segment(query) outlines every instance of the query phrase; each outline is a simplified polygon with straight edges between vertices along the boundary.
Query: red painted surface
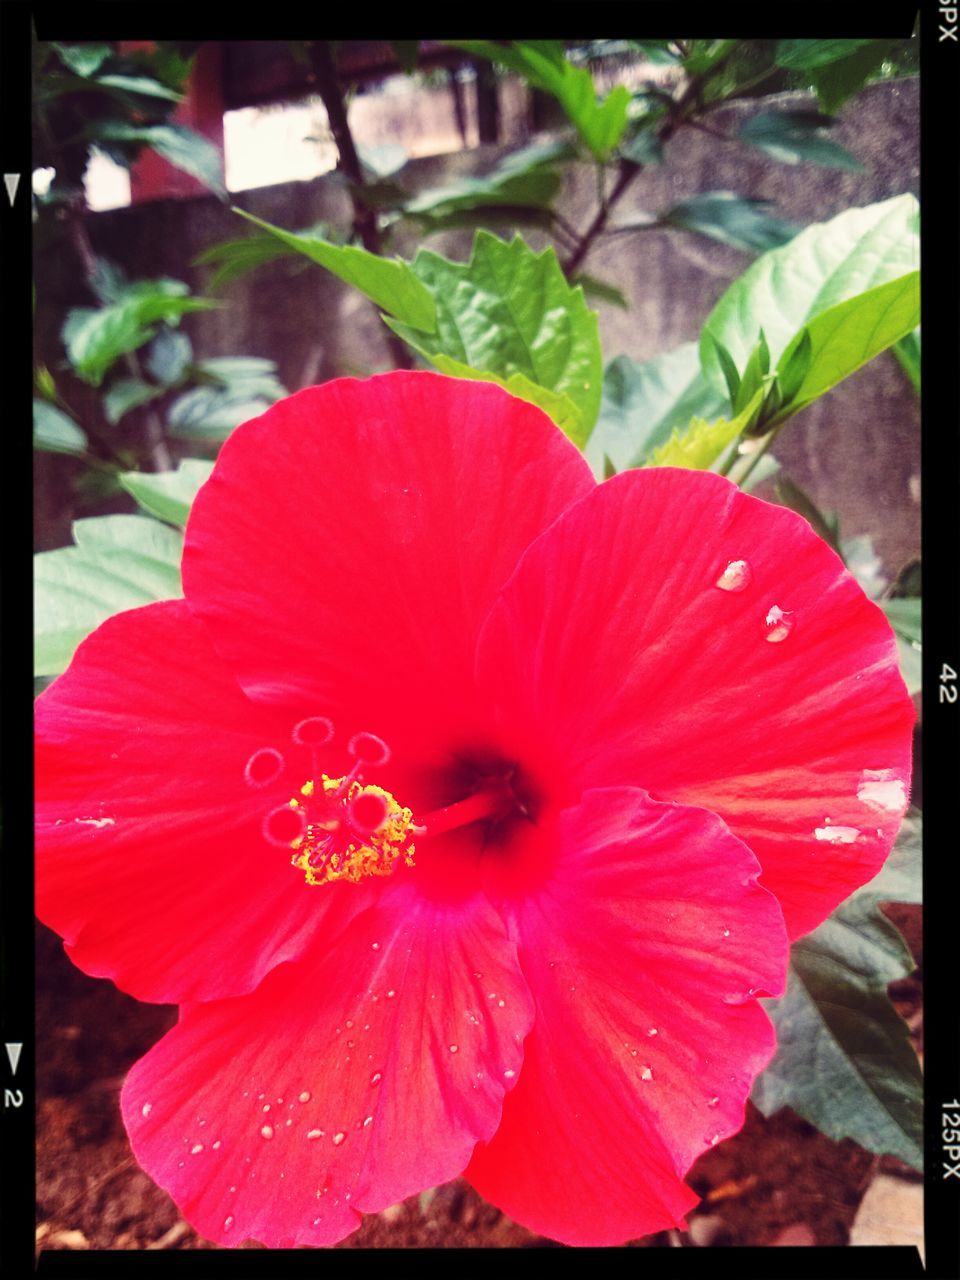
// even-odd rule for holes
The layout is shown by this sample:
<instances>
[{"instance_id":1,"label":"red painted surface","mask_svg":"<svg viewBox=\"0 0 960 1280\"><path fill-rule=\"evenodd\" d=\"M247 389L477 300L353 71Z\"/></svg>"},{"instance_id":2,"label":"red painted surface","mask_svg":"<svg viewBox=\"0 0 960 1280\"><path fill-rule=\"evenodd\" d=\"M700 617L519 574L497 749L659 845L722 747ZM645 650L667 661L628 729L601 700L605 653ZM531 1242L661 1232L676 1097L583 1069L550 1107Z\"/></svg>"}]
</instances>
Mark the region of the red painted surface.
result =
<instances>
[{"instance_id":1,"label":"red painted surface","mask_svg":"<svg viewBox=\"0 0 960 1280\"><path fill-rule=\"evenodd\" d=\"M223 128L222 45L216 41L204 45L198 50L187 85L185 98L176 108L171 117L171 122L187 126L210 140L223 156L224 134ZM208 188L193 176L177 168L154 151L144 148L130 172L132 204L164 198L180 198L208 194ZM120 44L120 52L131 52L137 49L152 48L153 41L127 41Z\"/></svg>"}]
</instances>

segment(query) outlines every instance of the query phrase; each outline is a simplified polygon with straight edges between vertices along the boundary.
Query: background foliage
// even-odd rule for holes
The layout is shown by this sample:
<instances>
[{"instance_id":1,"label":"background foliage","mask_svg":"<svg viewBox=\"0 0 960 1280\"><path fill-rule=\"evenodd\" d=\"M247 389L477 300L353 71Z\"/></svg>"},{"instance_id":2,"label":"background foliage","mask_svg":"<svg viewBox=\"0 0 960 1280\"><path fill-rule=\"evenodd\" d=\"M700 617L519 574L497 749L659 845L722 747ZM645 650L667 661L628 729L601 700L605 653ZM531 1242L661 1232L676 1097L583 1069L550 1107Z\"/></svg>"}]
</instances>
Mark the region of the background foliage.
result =
<instances>
[{"instance_id":1,"label":"background foliage","mask_svg":"<svg viewBox=\"0 0 960 1280\"><path fill-rule=\"evenodd\" d=\"M920 568L914 561L886 580L868 538L851 538L781 469L772 450L789 421L886 349L895 351L912 386L919 392L918 207L909 194L850 209L800 229L761 202L730 190L704 191L652 212L619 217L624 195L679 131L696 129L762 154L772 166L810 165L851 173L862 163L834 138L837 111L873 78L912 70L912 45L866 39L817 41L617 41L577 47L550 41L456 41L462 56L519 76L553 108L557 129L500 159L489 172L413 193L404 186L394 158L362 154L350 133L347 88L337 77L337 48L322 42L301 46L325 102L352 211L349 223L290 228L242 212L235 237L210 245L202 256L211 292L286 258L332 273L368 299L382 315L394 363L496 382L544 409L585 454L599 479L632 466L667 465L716 470L747 489L776 477L776 499L804 515L884 609L897 635L907 687L920 689ZM92 249L81 178L94 147L128 167L147 146L200 179L224 199L218 158L203 138L169 119L187 84L195 46L171 43L123 56L110 44L36 46L36 160L56 173L34 210L38 252L65 245L84 275L90 303L62 315L60 364L35 367L34 446L70 459L76 499L93 507L120 494L133 499L139 513L94 514L74 522L74 544L36 557L36 673L41 683L63 671L83 637L117 610L178 595L182 528L217 447L233 428L287 393L270 358L254 356L199 358L180 321L223 305L174 278L132 279ZM920 812L913 811L888 866L817 931L795 945L788 992L771 1006L781 1049L756 1086L754 1100L767 1115L789 1105L828 1134L921 1166L919 1064L886 987L912 967L905 945L879 904L918 901ZM641 363L622 354L605 364L593 301L627 305L617 282L594 278L585 267L595 247L615 241L628 249L654 227L748 251L755 260L719 297L699 337ZM732 136L716 131L716 114L727 104L792 87L813 92L802 110L772 105L750 115ZM642 56L671 75L600 91L590 68L600 56ZM595 173L596 204L583 226L573 226L559 209L567 172L586 165ZM451 229L474 231L468 260L454 261L422 242ZM415 67L416 46L406 41L403 65ZM413 237L416 252L400 258L393 250Z\"/></svg>"}]
</instances>

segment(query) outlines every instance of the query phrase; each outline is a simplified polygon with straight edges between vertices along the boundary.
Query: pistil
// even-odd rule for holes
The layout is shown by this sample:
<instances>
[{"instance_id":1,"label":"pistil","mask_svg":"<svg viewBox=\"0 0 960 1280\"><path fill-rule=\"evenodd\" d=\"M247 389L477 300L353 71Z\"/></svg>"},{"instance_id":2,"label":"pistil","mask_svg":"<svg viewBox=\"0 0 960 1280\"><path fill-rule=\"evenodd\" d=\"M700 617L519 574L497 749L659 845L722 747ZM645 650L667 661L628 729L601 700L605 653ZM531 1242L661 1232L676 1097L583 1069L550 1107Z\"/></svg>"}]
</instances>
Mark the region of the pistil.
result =
<instances>
[{"instance_id":1,"label":"pistil","mask_svg":"<svg viewBox=\"0 0 960 1280\"><path fill-rule=\"evenodd\" d=\"M467 826L479 820L503 816L513 805L510 788L503 780L498 781L453 804L433 811L419 819L414 829L418 836L433 837L458 828Z\"/></svg>"}]
</instances>

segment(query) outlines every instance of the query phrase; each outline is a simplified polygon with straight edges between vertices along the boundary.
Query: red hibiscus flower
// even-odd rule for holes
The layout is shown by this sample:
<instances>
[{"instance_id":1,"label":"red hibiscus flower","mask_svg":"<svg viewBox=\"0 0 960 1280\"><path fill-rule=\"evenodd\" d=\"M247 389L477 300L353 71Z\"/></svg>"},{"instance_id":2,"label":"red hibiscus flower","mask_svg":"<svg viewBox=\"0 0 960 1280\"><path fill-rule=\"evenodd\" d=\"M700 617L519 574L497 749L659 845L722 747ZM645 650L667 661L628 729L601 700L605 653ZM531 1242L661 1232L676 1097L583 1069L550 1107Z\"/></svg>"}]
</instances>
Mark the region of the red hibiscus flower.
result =
<instances>
[{"instance_id":1,"label":"red hibiscus flower","mask_svg":"<svg viewBox=\"0 0 960 1280\"><path fill-rule=\"evenodd\" d=\"M361 382L346 379L297 394L233 433L190 515L183 562L185 599L121 613L95 631L38 705L39 909L80 967L145 1000L181 1003L180 1023L130 1071L121 1108L137 1158L202 1235L224 1244L323 1245L342 1239L369 1213L464 1172L480 1192L530 1229L572 1244L616 1243L677 1223L697 1200L682 1178L699 1153L740 1127L751 1083L773 1052L772 1028L756 997L782 991L788 939L812 928L883 863L906 805L913 714L884 617L803 519L744 495L722 477L669 469L632 471L597 486L580 455L540 411L491 385L400 372Z\"/></svg>"}]
</instances>

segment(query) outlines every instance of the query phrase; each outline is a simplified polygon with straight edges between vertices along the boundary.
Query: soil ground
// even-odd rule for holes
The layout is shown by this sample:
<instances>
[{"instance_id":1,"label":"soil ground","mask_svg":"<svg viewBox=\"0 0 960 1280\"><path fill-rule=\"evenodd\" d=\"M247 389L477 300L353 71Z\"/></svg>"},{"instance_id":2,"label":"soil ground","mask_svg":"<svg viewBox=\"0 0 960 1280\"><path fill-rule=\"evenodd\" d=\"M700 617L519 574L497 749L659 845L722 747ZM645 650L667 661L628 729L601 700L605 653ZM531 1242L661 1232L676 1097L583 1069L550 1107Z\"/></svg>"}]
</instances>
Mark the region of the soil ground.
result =
<instances>
[{"instance_id":1,"label":"soil ground","mask_svg":"<svg viewBox=\"0 0 960 1280\"><path fill-rule=\"evenodd\" d=\"M87 978L69 963L55 934L39 926L37 950L37 1019L38 1103L37 1126L37 1249L215 1249L182 1220L175 1205L133 1162L120 1116L118 1095L126 1070L176 1021L174 1008L137 1003L108 982ZM687 1179L703 1200L689 1216L689 1232L662 1232L631 1243L635 1247L688 1246L847 1245L855 1213L872 1179L881 1171L916 1180L917 1175L890 1157L877 1158L848 1140L832 1142L789 1110L766 1119L751 1106L743 1130L700 1158ZM459 1179L369 1217L339 1248L552 1247L556 1243L531 1233L482 1200L465 1181ZM914 976L896 985L892 993L920 1051L920 969ZM889 909L921 963L919 909L899 907Z\"/></svg>"}]
</instances>

